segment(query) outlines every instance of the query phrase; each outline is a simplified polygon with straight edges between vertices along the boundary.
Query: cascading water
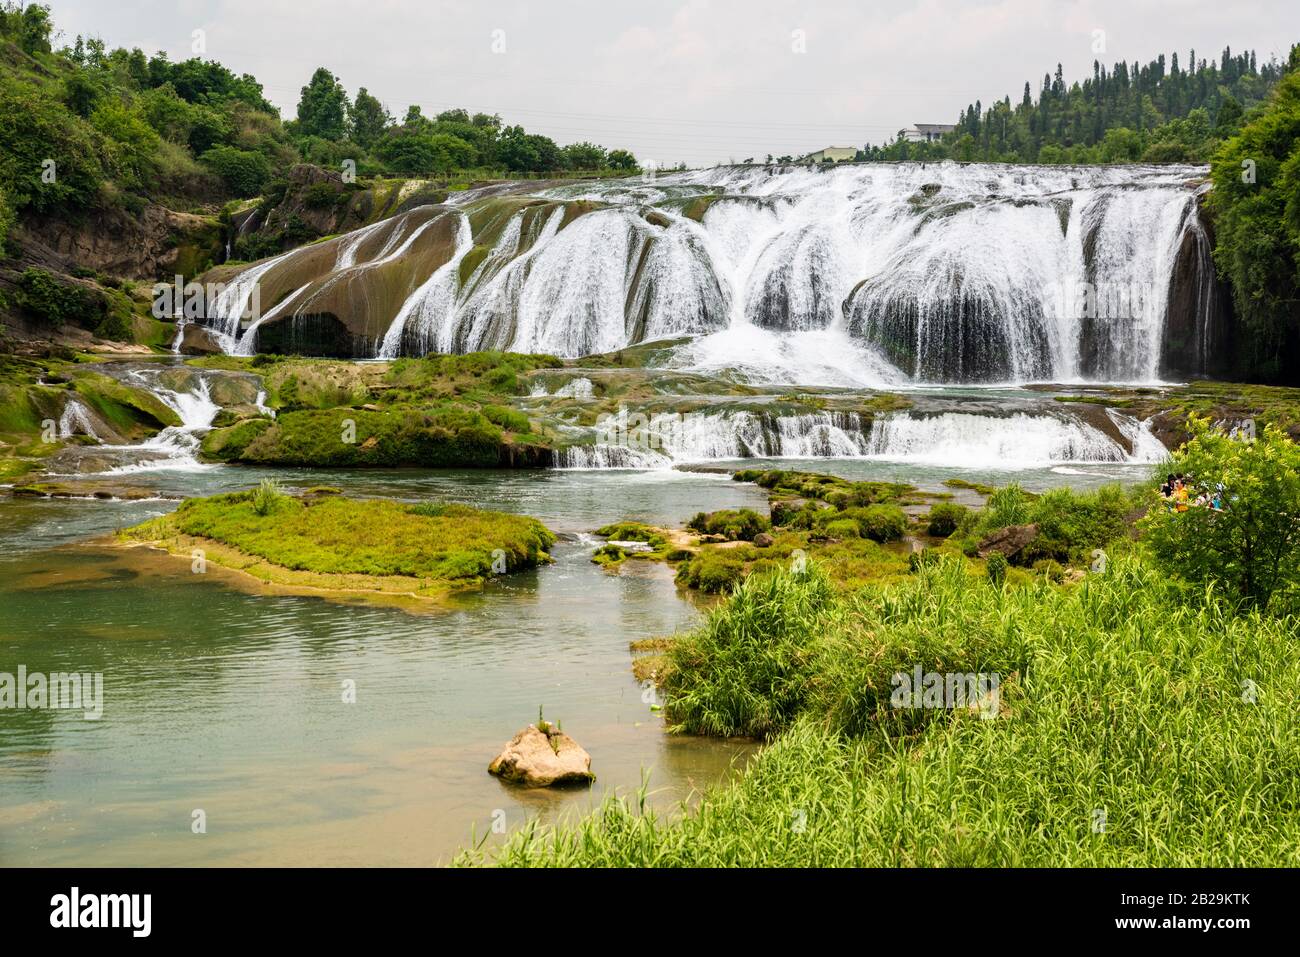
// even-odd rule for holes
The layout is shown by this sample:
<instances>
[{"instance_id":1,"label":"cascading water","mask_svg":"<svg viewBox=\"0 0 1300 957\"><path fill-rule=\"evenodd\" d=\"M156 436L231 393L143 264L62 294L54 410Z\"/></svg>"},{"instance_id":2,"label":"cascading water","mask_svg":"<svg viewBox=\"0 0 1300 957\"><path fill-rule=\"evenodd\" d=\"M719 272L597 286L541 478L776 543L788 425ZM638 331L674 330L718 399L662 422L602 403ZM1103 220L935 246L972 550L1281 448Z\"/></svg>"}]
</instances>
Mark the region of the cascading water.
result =
<instances>
[{"instance_id":1,"label":"cascading water","mask_svg":"<svg viewBox=\"0 0 1300 957\"><path fill-rule=\"evenodd\" d=\"M377 358L396 359L400 353L408 325L412 326L412 332L421 352L430 351L430 343L436 343L440 331L455 310L458 273L462 261L473 245L472 232L467 218L459 214L455 250L451 259L432 274L406 301L385 334L377 353Z\"/></svg>"},{"instance_id":2,"label":"cascading water","mask_svg":"<svg viewBox=\"0 0 1300 957\"><path fill-rule=\"evenodd\" d=\"M557 452L556 467L574 469L666 468L681 463L742 459L864 458L921 465L1005 471L1070 465L1155 463L1168 453L1146 424L1109 409L1104 412L1112 428L1103 428L1065 412L1013 412L1001 414L952 412L930 413L897 412L871 419L850 411L782 415L740 411L613 417L602 425L593 444L577 444Z\"/></svg>"},{"instance_id":3,"label":"cascading water","mask_svg":"<svg viewBox=\"0 0 1300 957\"><path fill-rule=\"evenodd\" d=\"M751 458L798 458L865 456L869 445L870 421L855 412L838 412L780 415L739 410L697 413L661 413L646 417L634 416L605 423L595 444L577 445L556 452L556 465L560 468L664 468L676 463Z\"/></svg>"},{"instance_id":4,"label":"cascading water","mask_svg":"<svg viewBox=\"0 0 1300 957\"><path fill-rule=\"evenodd\" d=\"M197 470L209 467L199 462L197 457L203 434L210 429L220 406L212 400L209 381L200 373L192 390L185 392L169 389L159 383L160 369L131 371L131 378L146 387L161 401L176 413L182 423L177 426L168 426L146 441L137 445L119 447L118 451L129 454L136 460L109 470L110 475L163 469L174 470Z\"/></svg>"},{"instance_id":5,"label":"cascading water","mask_svg":"<svg viewBox=\"0 0 1300 957\"><path fill-rule=\"evenodd\" d=\"M75 435L85 435L98 441L102 438L96 428L93 415L83 402L79 398L71 397L64 406L57 424L57 433L59 438L69 438Z\"/></svg>"},{"instance_id":6,"label":"cascading water","mask_svg":"<svg viewBox=\"0 0 1300 957\"><path fill-rule=\"evenodd\" d=\"M743 377L774 382L826 374L845 384L884 386L899 382L1150 381L1159 378L1171 301L1209 310L1211 296L1170 296L1177 255L1187 234L1199 230L1195 181L1206 174L1200 167L1025 167L947 163L856 164L833 169L728 167L636 180L576 184L529 195L524 186L477 191L454 198L458 222L453 257L431 263L373 340L380 355L493 348L576 356L681 336L697 337L669 360L672 365L713 369L730 354L743 363ZM339 240L333 273L343 275L405 256L424 225L392 230L387 219ZM247 269L218 301L214 314L233 349L251 285L280 269L290 254ZM1177 321L1208 336L1209 315ZM329 284L328 278L293 309L306 311ZM508 218L486 241L475 234L483 225ZM472 271L460 268L472 249L478 257ZM1185 281L1204 285L1203 267Z\"/></svg>"},{"instance_id":7,"label":"cascading water","mask_svg":"<svg viewBox=\"0 0 1300 957\"><path fill-rule=\"evenodd\" d=\"M881 459L928 465L1008 470L1070 464L1109 463L1136 464L1159 461L1168 454L1162 445L1136 421L1112 414L1118 430L1125 434L1130 448L1090 424L1062 415L1016 413L1002 416L947 412L934 415L892 413L875 422L867 454Z\"/></svg>"}]
</instances>

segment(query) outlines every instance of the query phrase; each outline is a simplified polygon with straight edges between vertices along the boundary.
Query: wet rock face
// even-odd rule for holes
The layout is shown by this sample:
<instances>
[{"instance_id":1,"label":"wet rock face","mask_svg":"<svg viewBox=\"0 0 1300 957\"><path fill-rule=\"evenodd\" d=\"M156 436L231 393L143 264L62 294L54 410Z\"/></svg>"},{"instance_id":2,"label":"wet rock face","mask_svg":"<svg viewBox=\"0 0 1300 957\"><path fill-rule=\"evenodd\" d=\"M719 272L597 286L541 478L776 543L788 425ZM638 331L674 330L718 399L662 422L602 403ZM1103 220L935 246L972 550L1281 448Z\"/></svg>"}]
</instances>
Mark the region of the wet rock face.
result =
<instances>
[{"instance_id":1,"label":"wet rock face","mask_svg":"<svg viewBox=\"0 0 1300 957\"><path fill-rule=\"evenodd\" d=\"M488 772L507 781L529 787L543 787L561 785L590 784L596 777L590 770L591 759L588 753L566 734L542 721L542 728L532 724L518 732L489 766Z\"/></svg>"},{"instance_id":2,"label":"wet rock face","mask_svg":"<svg viewBox=\"0 0 1300 957\"><path fill-rule=\"evenodd\" d=\"M221 346L205 327L194 323L189 323L182 329L179 352L184 355L203 355L218 354L222 352Z\"/></svg>"},{"instance_id":3,"label":"wet rock face","mask_svg":"<svg viewBox=\"0 0 1300 957\"><path fill-rule=\"evenodd\" d=\"M1048 345L1040 323L1023 323L1019 342L1012 342L1013 329L996 305L981 296L967 295L958 289L950 297L928 303L906 296L893 298L865 283L845 307L849 330L881 349L893 364L907 374L924 381L975 382L1002 381L1017 378L1045 378L1051 370ZM1018 364L1012 353L1019 351L1024 360Z\"/></svg>"},{"instance_id":4,"label":"wet rock face","mask_svg":"<svg viewBox=\"0 0 1300 957\"><path fill-rule=\"evenodd\" d=\"M1188 214L1196 217L1184 233L1171 270L1167 309L1159 372L1163 378L1177 378L1201 375L1226 375L1230 369L1232 352L1230 310L1230 299L1216 275L1211 255L1213 240L1209 225L1192 211Z\"/></svg>"}]
</instances>

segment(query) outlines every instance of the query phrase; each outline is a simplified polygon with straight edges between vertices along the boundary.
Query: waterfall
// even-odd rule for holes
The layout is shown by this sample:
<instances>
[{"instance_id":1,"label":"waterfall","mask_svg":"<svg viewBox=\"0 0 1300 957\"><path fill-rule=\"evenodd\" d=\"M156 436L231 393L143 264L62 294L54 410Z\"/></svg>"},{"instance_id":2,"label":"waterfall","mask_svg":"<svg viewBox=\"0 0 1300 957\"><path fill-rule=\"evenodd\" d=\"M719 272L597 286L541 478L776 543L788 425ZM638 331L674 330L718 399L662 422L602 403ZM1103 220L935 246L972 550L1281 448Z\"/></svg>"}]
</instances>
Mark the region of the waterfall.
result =
<instances>
[{"instance_id":1,"label":"waterfall","mask_svg":"<svg viewBox=\"0 0 1300 957\"><path fill-rule=\"evenodd\" d=\"M500 349L575 357L660 340L693 337L663 360L675 367L711 372L732 368L749 381L877 386L911 382L1157 381L1170 323L1208 334L1215 298L1181 286L1206 282L1200 268L1185 275L1176 267L1189 234L1201 229L1194 210L1206 169L1192 166L1060 167L944 163L851 164L832 169L732 167L530 190L527 184L505 184L457 195L445 214L458 216L454 255L414 276L414 291L392 306L376 345L377 356ZM333 262L311 259L314 292L294 309L302 313L341 277L358 282L358 314L370 303L368 268L401 259L436 216L415 227L383 220L340 238ZM247 269L215 303L219 329L234 349L252 285L281 268L288 254ZM360 341L375 341L373 327L347 314L335 317Z\"/></svg>"},{"instance_id":2,"label":"waterfall","mask_svg":"<svg viewBox=\"0 0 1300 957\"><path fill-rule=\"evenodd\" d=\"M1040 467L1064 464L1159 462L1168 452L1141 424L1113 413L1111 417L1133 445L1131 449L1096 427L1068 416L1019 413L1004 416L951 412L932 415L893 413L880 418L873 429L867 454L880 459L930 465L1002 470Z\"/></svg>"},{"instance_id":3,"label":"waterfall","mask_svg":"<svg viewBox=\"0 0 1300 957\"><path fill-rule=\"evenodd\" d=\"M659 413L648 416L635 415L613 418L601 426L596 444L571 446L556 452L556 468L666 468L676 463L755 458L857 457L868 453L870 421L856 412L828 412L782 415L741 410L696 413Z\"/></svg>"},{"instance_id":4,"label":"waterfall","mask_svg":"<svg viewBox=\"0 0 1300 957\"><path fill-rule=\"evenodd\" d=\"M414 333L424 352L428 351L454 310L460 264L473 245L472 233L468 219L462 214L457 214L458 218L455 251L451 259L433 272L429 278L407 298L386 332L377 352L377 358L392 359L399 356L407 326L414 318Z\"/></svg>"},{"instance_id":5,"label":"waterfall","mask_svg":"<svg viewBox=\"0 0 1300 957\"><path fill-rule=\"evenodd\" d=\"M228 350L230 354L240 356L251 356L256 354L257 330L265 322L281 314L312 285L307 283L288 295L269 312L258 316L249 324L233 347Z\"/></svg>"},{"instance_id":6,"label":"waterfall","mask_svg":"<svg viewBox=\"0 0 1300 957\"><path fill-rule=\"evenodd\" d=\"M260 264L249 267L223 288L212 302L207 304L207 316L220 340L232 348L238 342L241 324L246 319L255 319L260 312L260 284L262 277L293 256L295 250L272 258Z\"/></svg>"},{"instance_id":7,"label":"waterfall","mask_svg":"<svg viewBox=\"0 0 1300 957\"><path fill-rule=\"evenodd\" d=\"M195 389L188 393L177 392L155 385L151 391L180 417L182 424L165 428L156 435L136 447L140 450L159 454L157 458L112 470L118 473L165 469L190 471L209 468L198 461L197 456L203 433L210 429L213 421L220 408L211 398L209 384L205 378L200 378Z\"/></svg>"},{"instance_id":8,"label":"waterfall","mask_svg":"<svg viewBox=\"0 0 1300 957\"><path fill-rule=\"evenodd\" d=\"M100 442L101 438L95 427L93 415L81 399L74 396L68 399L60 415L57 426L59 438L69 438L78 434L86 435Z\"/></svg>"}]
</instances>

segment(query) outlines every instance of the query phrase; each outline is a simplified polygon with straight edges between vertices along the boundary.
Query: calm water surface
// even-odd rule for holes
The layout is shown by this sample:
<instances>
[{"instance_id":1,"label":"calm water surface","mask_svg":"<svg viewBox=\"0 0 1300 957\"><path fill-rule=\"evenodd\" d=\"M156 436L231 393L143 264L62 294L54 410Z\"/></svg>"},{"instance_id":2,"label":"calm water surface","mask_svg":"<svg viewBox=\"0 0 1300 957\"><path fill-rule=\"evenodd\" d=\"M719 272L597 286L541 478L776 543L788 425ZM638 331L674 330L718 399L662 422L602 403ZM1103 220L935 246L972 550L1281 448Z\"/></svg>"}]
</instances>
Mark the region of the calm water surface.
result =
<instances>
[{"instance_id":1,"label":"calm water surface","mask_svg":"<svg viewBox=\"0 0 1300 957\"><path fill-rule=\"evenodd\" d=\"M766 505L764 492L703 472L372 472L276 471L287 485L335 484L354 494L457 501L536 516L561 535L551 567L515 575L427 612L266 593L213 572L194 575L184 560L96 547L91 540L174 508L176 497L247 487L269 472L221 466L120 475L119 481L154 488L162 499L135 502L0 499L0 670L104 672L104 718L86 722L78 712L0 711L0 865L416 865L446 863L476 835L497 843L493 819L515 828L533 815L552 820L584 811L610 791L632 793L648 772L654 805L670 810L697 790L727 780L752 748L742 744L668 736L631 675L628 642L690 627L701 613L675 589L669 568L631 563L618 575L590 563L595 527L623 518L678 525L700 510ZM540 706L591 753L598 782L590 791L527 791L501 785L485 766L516 729L535 719ZM936 469L859 460L772 463L939 488L944 478L1085 486L1140 477L1142 471L1120 466L1008 473ZM202 809L208 833L192 834L192 815ZM355 681L357 703L343 704L342 686Z\"/></svg>"}]
</instances>

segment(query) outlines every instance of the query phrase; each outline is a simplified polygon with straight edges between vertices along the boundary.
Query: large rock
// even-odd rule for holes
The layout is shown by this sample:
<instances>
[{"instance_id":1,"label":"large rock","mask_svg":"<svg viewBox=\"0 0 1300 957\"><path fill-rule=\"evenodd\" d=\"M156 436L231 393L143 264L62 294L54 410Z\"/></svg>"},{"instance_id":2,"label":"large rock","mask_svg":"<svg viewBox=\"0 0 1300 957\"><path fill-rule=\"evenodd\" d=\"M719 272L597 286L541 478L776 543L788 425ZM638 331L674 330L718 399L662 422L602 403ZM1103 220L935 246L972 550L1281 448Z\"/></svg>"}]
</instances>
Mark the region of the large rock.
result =
<instances>
[{"instance_id":1,"label":"large rock","mask_svg":"<svg viewBox=\"0 0 1300 957\"><path fill-rule=\"evenodd\" d=\"M518 732L489 766L489 772L505 780L528 787L541 787L569 784L590 784L596 777L590 770L590 755L566 734L543 722L542 729L532 724Z\"/></svg>"},{"instance_id":2,"label":"large rock","mask_svg":"<svg viewBox=\"0 0 1300 957\"><path fill-rule=\"evenodd\" d=\"M980 558L985 558L996 552L1010 559L1019 553L1037 537L1040 527L1036 524L1010 526L994 532L978 544L977 551Z\"/></svg>"},{"instance_id":3,"label":"large rock","mask_svg":"<svg viewBox=\"0 0 1300 957\"><path fill-rule=\"evenodd\" d=\"M221 354L223 351L220 345L207 328L196 323L188 323L182 329L179 351L185 355L202 355Z\"/></svg>"}]
</instances>

